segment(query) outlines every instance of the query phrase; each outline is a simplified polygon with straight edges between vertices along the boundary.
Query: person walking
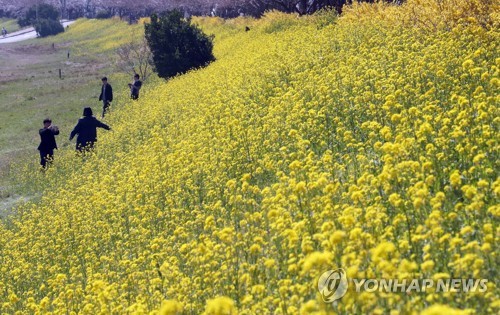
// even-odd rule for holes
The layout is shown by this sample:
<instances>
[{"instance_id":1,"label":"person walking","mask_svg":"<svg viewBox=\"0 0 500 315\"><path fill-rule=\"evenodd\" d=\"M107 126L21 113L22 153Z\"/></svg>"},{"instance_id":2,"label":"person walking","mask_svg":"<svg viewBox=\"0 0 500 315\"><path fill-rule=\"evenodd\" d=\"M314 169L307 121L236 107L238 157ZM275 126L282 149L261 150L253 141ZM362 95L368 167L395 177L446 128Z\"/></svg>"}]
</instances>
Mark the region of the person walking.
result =
<instances>
[{"instance_id":1,"label":"person walking","mask_svg":"<svg viewBox=\"0 0 500 315\"><path fill-rule=\"evenodd\" d=\"M110 104L113 100L113 92L112 87L108 82L108 81L107 77L103 77L101 80L102 82L101 93L98 100L103 102L103 106L102 117L103 118L108 110L111 104Z\"/></svg>"},{"instance_id":2,"label":"person walking","mask_svg":"<svg viewBox=\"0 0 500 315\"><path fill-rule=\"evenodd\" d=\"M96 118L93 115L92 109L90 107L86 107L83 111L83 117L79 119L77 124L72 131L69 138L70 142L77 134L76 146L76 150L80 151L80 152L92 149L94 145L97 140L97 128L102 128L108 130L112 130L109 126L101 122Z\"/></svg>"},{"instance_id":3,"label":"person walking","mask_svg":"<svg viewBox=\"0 0 500 315\"><path fill-rule=\"evenodd\" d=\"M137 100L139 97L139 90L141 89L142 85L142 81L140 81L140 77L139 74L135 74L134 77L134 81L133 83L129 83L128 85L131 91L131 97L133 100Z\"/></svg>"},{"instance_id":4,"label":"person walking","mask_svg":"<svg viewBox=\"0 0 500 315\"><path fill-rule=\"evenodd\" d=\"M43 120L44 127L38 131L41 139L38 149L40 153L40 163L43 168L46 168L48 164L53 161L54 149L57 149L57 145L56 143L55 136L59 134L59 130L57 126L53 126L51 119L47 118Z\"/></svg>"}]
</instances>

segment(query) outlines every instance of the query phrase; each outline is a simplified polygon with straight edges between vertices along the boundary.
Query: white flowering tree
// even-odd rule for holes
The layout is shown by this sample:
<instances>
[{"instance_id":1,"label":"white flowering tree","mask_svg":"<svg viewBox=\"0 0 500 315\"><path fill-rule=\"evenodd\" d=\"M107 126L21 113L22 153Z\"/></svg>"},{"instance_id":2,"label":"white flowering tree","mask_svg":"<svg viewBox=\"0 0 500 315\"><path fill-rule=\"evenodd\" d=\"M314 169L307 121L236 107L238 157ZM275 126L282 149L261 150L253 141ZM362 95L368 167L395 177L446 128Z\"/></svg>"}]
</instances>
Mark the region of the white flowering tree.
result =
<instances>
[{"instance_id":1,"label":"white flowering tree","mask_svg":"<svg viewBox=\"0 0 500 315\"><path fill-rule=\"evenodd\" d=\"M176 8L181 10L187 13L201 15L219 15L224 17L245 14L259 16L267 10L278 10L290 13L309 14L325 7L333 7L339 10L345 4L352 3L352 0L144 0L140 1L134 0L18 0L14 1L8 0L0 0L0 5L3 11L18 13L36 4L45 3L51 4L59 9L63 18L82 16L86 16L93 17L98 10L106 10L113 14L124 16L129 14L138 15L148 15L153 12L157 12L169 10ZM366 2L373 2L373 0L359 0Z\"/></svg>"}]
</instances>

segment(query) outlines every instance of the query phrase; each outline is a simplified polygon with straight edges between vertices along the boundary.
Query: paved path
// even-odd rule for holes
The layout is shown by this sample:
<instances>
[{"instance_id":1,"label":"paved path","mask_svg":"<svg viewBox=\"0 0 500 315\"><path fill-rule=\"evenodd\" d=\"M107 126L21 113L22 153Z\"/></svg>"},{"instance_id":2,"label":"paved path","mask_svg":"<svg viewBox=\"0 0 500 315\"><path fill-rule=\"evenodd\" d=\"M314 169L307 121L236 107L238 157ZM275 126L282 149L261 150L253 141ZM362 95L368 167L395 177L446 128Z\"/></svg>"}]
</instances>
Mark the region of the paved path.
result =
<instances>
[{"instance_id":1,"label":"paved path","mask_svg":"<svg viewBox=\"0 0 500 315\"><path fill-rule=\"evenodd\" d=\"M22 41L29 39L36 38L36 33L33 27L30 27L19 31L8 34L6 37L0 36L0 44L5 43L10 43ZM75 22L76 21L60 20L64 27L65 27Z\"/></svg>"}]
</instances>

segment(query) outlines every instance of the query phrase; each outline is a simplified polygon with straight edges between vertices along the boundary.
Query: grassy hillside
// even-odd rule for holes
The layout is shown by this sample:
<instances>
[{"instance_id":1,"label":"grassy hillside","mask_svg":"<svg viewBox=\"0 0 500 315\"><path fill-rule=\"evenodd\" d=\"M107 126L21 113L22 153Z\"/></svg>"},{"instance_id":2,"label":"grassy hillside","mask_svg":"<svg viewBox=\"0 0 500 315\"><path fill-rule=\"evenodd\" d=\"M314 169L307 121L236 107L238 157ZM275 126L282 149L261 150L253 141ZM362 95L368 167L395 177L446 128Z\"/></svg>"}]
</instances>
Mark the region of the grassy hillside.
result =
<instances>
[{"instance_id":1,"label":"grassy hillside","mask_svg":"<svg viewBox=\"0 0 500 315\"><path fill-rule=\"evenodd\" d=\"M121 45L141 36L142 25L129 25L118 20L109 20L93 21L82 19L73 24L65 33L56 37L30 40L26 42L0 45L0 110L8 122L0 126L0 215L3 211L2 207L3 197L12 193L6 187L9 180L8 169L12 162L24 158L31 159L32 163L36 164L38 153L36 149L40 140L38 130L44 117L51 117L54 123L67 135L82 113L83 106L92 106L96 112L100 112L102 106L98 100L101 82L100 78L105 75L110 78L110 82L115 88L115 107L119 107L123 99L128 99L126 83L130 81L132 74L117 73L115 49ZM60 148L69 145L66 136L59 141ZM110 45L101 45L100 42L103 38L109 41ZM59 78L59 68L62 72L62 78ZM66 57L69 50L70 58Z\"/></svg>"},{"instance_id":2,"label":"grassy hillside","mask_svg":"<svg viewBox=\"0 0 500 315\"><path fill-rule=\"evenodd\" d=\"M43 188L42 200L18 207L0 226L0 311L106 314L138 313L185 314L352 314L453 314L498 313L499 293L496 286L498 257L500 180L498 176L499 79L498 30L494 14L486 9L465 20L431 5L422 7L417 0L402 7L355 6L338 20L326 13L304 19L271 12L259 21L243 20L196 19L209 33L215 33L217 61L207 67L158 84L137 102L127 102L108 118L113 132L100 131L97 151L92 156L78 157L70 150L57 151L55 166L44 173L28 165L19 175L26 193ZM317 280L324 271L344 267L349 278L443 279L456 278L489 279L486 292L416 292L408 293L356 292L353 284L338 303L324 303L317 289Z\"/></svg>"},{"instance_id":3,"label":"grassy hillside","mask_svg":"<svg viewBox=\"0 0 500 315\"><path fill-rule=\"evenodd\" d=\"M114 54L114 51L122 45L129 43L134 38L138 38L142 36L144 32L144 27L142 23L130 25L118 19L105 19L101 20L89 19L81 19L69 27L68 31L56 37L50 37L43 40L47 42L51 42L55 40L62 43L67 42L72 42L71 48L78 54L89 56L97 56L103 54Z\"/></svg>"},{"instance_id":4,"label":"grassy hillside","mask_svg":"<svg viewBox=\"0 0 500 315\"><path fill-rule=\"evenodd\" d=\"M0 18L0 29L3 27L10 33L17 31L21 28L20 27L17 23L17 20L8 18Z\"/></svg>"}]
</instances>

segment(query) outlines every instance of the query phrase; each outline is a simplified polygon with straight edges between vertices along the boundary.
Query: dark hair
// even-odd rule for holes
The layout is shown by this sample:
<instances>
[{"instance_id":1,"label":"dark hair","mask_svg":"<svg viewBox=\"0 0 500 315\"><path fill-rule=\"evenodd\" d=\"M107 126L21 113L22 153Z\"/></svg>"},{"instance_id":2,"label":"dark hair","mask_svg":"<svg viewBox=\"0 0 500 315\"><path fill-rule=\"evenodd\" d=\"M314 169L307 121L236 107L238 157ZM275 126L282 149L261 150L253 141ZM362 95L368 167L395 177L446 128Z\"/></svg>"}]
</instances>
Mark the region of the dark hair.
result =
<instances>
[{"instance_id":1,"label":"dark hair","mask_svg":"<svg viewBox=\"0 0 500 315\"><path fill-rule=\"evenodd\" d=\"M47 118L43 120L43 124L50 123L52 123L51 119L49 118Z\"/></svg>"},{"instance_id":2,"label":"dark hair","mask_svg":"<svg viewBox=\"0 0 500 315\"><path fill-rule=\"evenodd\" d=\"M134 78L140 78L139 74L136 73L134 76Z\"/></svg>"},{"instance_id":3,"label":"dark hair","mask_svg":"<svg viewBox=\"0 0 500 315\"><path fill-rule=\"evenodd\" d=\"M91 117L93 114L92 109L89 107L85 107L87 108L84 108L83 112L83 116L87 117Z\"/></svg>"},{"instance_id":4,"label":"dark hair","mask_svg":"<svg viewBox=\"0 0 500 315\"><path fill-rule=\"evenodd\" d=\"M102 77L101 81L107 81L108 80L107 77Z\"/></svg>"}]
</instances>

